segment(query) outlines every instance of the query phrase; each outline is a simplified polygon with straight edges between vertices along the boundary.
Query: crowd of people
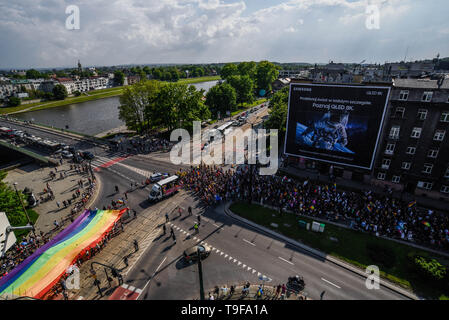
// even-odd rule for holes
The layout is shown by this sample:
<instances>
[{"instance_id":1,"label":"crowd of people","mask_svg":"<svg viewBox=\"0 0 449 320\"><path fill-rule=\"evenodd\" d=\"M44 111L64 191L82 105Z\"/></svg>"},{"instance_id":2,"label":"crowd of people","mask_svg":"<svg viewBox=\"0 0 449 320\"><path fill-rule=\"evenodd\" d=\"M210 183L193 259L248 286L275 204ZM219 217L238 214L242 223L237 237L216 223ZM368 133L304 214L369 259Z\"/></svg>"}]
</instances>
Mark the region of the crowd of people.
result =
<instances>
[{"instance_id":1,"label":"crowd of people","mask_svg":"<svg viewBox=\"0 0 449 320\"><path fill-rule=\"evenodd\" d=\"M32 234L26 237L22 237L22 241L17 241L5 254L5 256L1 259L0 272L0 279L5 276L13 269L17 266L38 249L49 241L49 237L42 232L41 232L35 236Z\"/></svg>"},{"instance_id":2,"label":"crowd of people","mask_svg":"<svg viewBox=\"0 0 449 320\"><path fill-rule=\"evenodd\" d=\"M194 192L206 205L212 205L222 200L238 200L251 201L276 207L281 212L288 210L300 215L316 217L349 225L353 228L377 235L409 241L439 249L449 250L449 219L447 215L417 207L416 202L407 203L394 198L388 193L384 195L378 195L368 191L346 191L338 188L336 184L327 184L309 180L301 181L284 176L270 175L259 175L256 167L240 166L235 170L225 170L221 167L201 165L180 173L183 185Z\"/></svg>"},{"instance_id":3,"label":"crowd of people","mask_svg":"<svg viewBox=\"0 0 449 320\"><path fill-rule=\"evenodd\" d=\"M160 151L167 150L171 147L173 143L168 140L164 138L153 138L139 137L135 137L131 139L123 139L119 142L117 142L115 146L110 149L113 151L121 151L131 153L148 153Z\"/></svg>"}]
</instances>

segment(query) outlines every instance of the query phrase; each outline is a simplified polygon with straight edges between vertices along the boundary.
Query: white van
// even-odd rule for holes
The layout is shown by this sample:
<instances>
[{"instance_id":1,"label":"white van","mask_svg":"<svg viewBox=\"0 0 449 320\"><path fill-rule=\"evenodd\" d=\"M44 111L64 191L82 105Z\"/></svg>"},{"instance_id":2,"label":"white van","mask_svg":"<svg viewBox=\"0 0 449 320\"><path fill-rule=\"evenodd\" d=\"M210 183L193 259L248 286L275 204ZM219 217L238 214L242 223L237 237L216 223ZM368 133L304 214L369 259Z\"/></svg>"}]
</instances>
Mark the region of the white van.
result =
<instances>
[{"instance_id":1,"label":"white van","mask_svg":"<svg viewBox=\"0 0 449 320\"><path fill-rule=\"evenodd\" d=\"M161 200L167 197L176 193L182 187L179 183L179 177L175 175L160 181L154 184L152 189L149 195L149 201L152 202Z\"/></svg>"}]
</instances>

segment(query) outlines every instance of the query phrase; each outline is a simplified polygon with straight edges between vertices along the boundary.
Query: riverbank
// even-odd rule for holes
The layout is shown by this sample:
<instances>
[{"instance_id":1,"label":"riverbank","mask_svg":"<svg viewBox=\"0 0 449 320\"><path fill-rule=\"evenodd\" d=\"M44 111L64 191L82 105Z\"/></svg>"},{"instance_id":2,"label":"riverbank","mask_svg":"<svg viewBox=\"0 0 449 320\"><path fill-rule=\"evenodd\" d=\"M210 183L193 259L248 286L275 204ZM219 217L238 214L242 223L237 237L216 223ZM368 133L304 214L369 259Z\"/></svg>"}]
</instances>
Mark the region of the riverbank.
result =
<instances>
[{"instance_id":1,"label":"riverbank","mask_svg":"<svg viewBox=\"0 0 449 320\"><path fill-rule=\"evenodd\" d=\"M37 102L28 104L24 104L16 107L8 107L0 108L0 114L9 115L52 108L95 100L107 98L116 96L120 96L123 92L125 86L121 86L112 88L90 91L77 97L69 97L64 100L41 102ZM211 81L219 80L221 76L206 76L204 77L193 78L187 79L180 79L178 83L192 84Z\"/></svg>"}]
</instances>

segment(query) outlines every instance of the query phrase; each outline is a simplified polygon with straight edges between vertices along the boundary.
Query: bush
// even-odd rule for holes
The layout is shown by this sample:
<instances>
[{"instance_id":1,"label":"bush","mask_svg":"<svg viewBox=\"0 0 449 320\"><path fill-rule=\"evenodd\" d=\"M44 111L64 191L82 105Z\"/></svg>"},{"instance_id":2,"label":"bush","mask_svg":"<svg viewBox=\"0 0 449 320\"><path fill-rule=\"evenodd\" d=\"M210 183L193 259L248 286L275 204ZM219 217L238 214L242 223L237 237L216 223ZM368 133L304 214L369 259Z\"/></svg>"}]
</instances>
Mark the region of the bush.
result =
<instances>
[{"instance_id":1,"label":"bush","mask_svg":"<svg viewBox=\"0 0 449 320\"><path fill-rule=\"evenodd\" d=\"M414 260L415 266L418 271L429 279L436 281L441 281L447 277L447 268L440 263L435 259L427 259L421 256L415 255Z\"/></svg>"},{"instance_id":2,"label":"bush","mask_svg":"<svg viewBox=\"0 0 449 320\"><path fill-rule=\"evenodd\" d=\"M10 107L15 107L20 105L21 104L21 100L19 98L15 97L10 97L7 104L9 108Z\"/></svg>"},{"instance_id":3,"label":"bush","mask_svg":"<svg viewBox=\"0 0 449 320\"><path fill-rule=\"evenodd\" d=\"M368 243L366 246L368 255L374 262L379 264L383 266L384 267L390 268L394 266L396 261L396 257L394 252L391 248L382 246L375 243Z\"/></svg>"}]
</instances>

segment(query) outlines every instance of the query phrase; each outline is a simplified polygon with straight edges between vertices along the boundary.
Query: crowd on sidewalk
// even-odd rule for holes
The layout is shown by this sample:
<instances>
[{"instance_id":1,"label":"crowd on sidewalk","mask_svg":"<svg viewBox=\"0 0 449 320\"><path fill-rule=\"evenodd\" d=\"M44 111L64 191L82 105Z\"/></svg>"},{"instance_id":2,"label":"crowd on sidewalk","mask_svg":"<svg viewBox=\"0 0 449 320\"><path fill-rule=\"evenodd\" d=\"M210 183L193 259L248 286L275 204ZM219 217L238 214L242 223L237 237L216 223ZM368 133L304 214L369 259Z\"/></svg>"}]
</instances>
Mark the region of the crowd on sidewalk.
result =
<instances>
[{"instance_id":1,"label":"crowd on sidewalk","mask_svg":"<svg viewBox=\"0 0 449 320\"><path fill-rule=\"evenodd\" d=\"M407 203L395 198L390 194L382 196L376 195L371 192L350 192L339 189L336 184L329 184L306 180L300 180L274 175L259 175L256 167L240 166L235 170L224 170L220 167L201 165L180 173L184 186L191 190L207 205L211 205L223 200L250 200L279 208L280 214L285 210L290 210L298 214L346 223L356 229L382 236L410 241L437 249L449 250L449 216L436 212L417 207L415 201Z\"/></svg>"}]
</instances>

